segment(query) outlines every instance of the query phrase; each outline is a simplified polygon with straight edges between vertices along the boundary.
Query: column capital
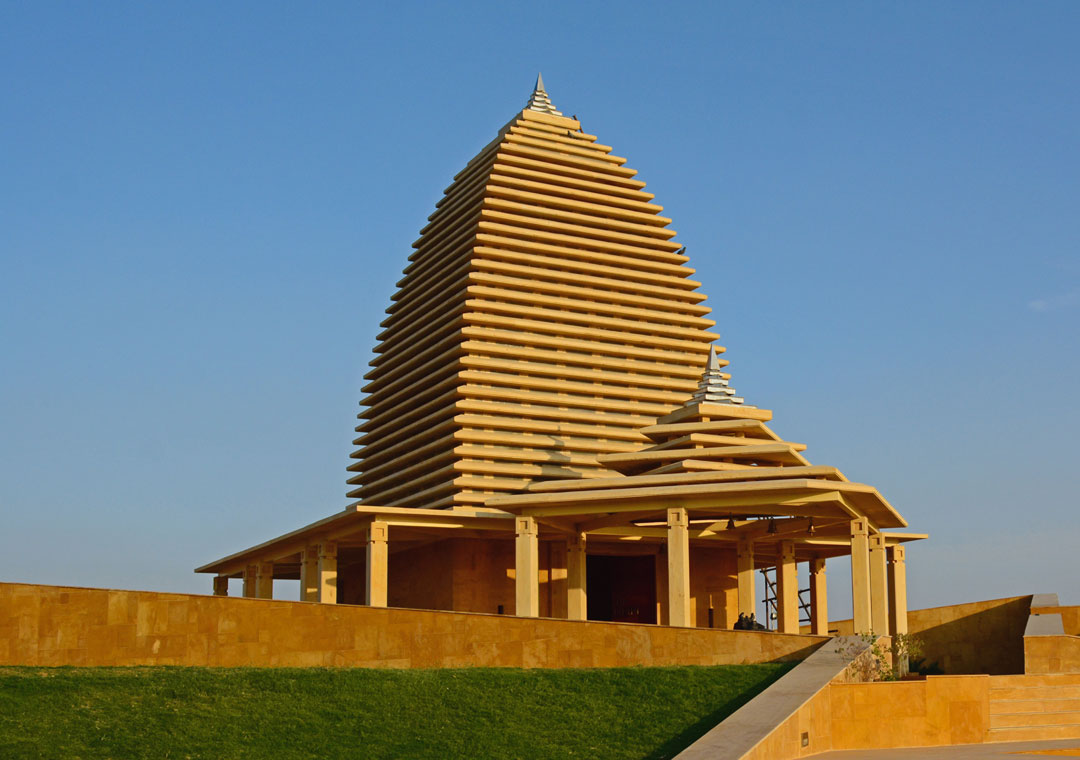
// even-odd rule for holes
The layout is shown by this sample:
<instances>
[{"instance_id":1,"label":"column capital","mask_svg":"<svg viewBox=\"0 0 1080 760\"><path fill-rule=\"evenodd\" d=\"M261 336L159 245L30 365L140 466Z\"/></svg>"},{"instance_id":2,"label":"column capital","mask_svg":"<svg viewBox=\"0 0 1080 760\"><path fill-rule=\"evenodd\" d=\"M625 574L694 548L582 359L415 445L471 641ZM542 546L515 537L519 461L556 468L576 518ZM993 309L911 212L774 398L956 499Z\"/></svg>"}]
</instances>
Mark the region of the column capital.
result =
<instances>
[{"instance_id":1,"label":"column capital","mask_svg":"<svg viewBox=\"0 0 1080 760\"><path fill-rule=\"evenodd\" d=\"M904 563L906 551L904 546L899 545L888 546L888 561L892 563Z\"/></svg>"},{"instance_id":2,"label":"column capital","mask_svg":"<svg viewBox=\"0 0 1080 760\"><path fill-rule=\"evenodd\" d=\"M535 518L530 516L519 516L515 518L515 529L518 534L537 534L537 524Z\"/></svg>"},{"instance_id":3,"label":"column capital","mask_svg":"<svg viewBox=\"0 0 1080 760\"><path fill-rule=\"evenodd\" d=\"M684 527L688 526L688 517L686 509L681 507L667 508L667 522L668 526L677 526Z\"/></svg>"},{"instance_id":4,"label":"column capital","mask_svg":"<svg viewBox=\"0 0 1080 760\"><path fill-rule=\"evenodd\" d=\"M388 539L388 524L383 521L372 521L368 528L368 542L386 542Z\"/></svg>"},{"instance_id":5,"label":"column capital","mask_svg":"<svg viewBox=\"0 0 1080 760\"><path fill-rule=\"evenodd\" d=\"M795 542L790 540L785 540L780 542L779 546L781 558L787 561L794 561L795 557Z\"/></svg>"},{"instance_id":6,"label":"column capital","mask_svg":"<svg viewBox=\"0 0 1080 760\"><path fill-rule=\"evenodd\" d=\"M318 557L325 559L336 559L338 551L337 541L323 541L318 546Z\"/></svg>"},{"instance_id":7,"label":"column capital","mask_svg":"<svg viewBox=\"0 0 1080 760\"><path fill-rule=\"evenodd\" d=\"M873 533L868 536L870 550L882 550L886 547L884 534L880 533Z\"/></svg>"},{"instance_id":8,"label":"column capital","mask_svg":"<svg viewBox=\"0 0 1080 760\"><path fill-rule=\"evenodd\" d=\"M814 557L809 562L809 569L812 574L824 574L826 571L826 559L821 557Z\"/></svg>"},{"instance_id":9,"label":"column capital","mask_svg":"<svg viewBox=\"0 0 1080 760\"><path fill-rule=\"evenodd\" d=\"M869 532L869 528L867 520L864 518L857 518L850 521L850 531L852 537L859 536L867 536Z\"/></svg>"}]
</instances>

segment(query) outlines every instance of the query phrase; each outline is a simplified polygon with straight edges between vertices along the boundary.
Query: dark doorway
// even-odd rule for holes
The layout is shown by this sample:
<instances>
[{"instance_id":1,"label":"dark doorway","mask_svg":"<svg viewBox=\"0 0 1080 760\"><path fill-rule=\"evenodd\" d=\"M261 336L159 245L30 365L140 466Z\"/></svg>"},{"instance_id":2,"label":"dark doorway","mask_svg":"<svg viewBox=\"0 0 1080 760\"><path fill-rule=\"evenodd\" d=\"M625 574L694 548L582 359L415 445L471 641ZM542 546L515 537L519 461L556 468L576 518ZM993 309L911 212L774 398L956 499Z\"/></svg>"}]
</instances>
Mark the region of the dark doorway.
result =
<instances>
[{"instance_id":1,"label":"dark doorway","mask_svg":"<svg viewBox=\"0 0 1080 760\"><path fill-rule=\"evenodd\" d=\"M656 594L655 559L654 555L626 556L588 555L586 565L587 615L589 620L656 624Z\"/></svg>"}]
</instances>

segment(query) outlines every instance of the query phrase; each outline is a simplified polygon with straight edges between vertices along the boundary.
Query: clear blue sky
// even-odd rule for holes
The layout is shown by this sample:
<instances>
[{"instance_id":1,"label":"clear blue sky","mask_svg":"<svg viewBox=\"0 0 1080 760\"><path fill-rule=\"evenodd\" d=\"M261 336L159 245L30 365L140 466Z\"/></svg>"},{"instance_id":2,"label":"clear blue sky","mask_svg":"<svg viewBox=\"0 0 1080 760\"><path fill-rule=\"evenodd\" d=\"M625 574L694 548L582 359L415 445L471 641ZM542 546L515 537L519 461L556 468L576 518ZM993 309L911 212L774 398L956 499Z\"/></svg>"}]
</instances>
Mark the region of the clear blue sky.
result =
<instances>
[{"instance_id":1,"label":"clear blue sky","mask_svg":"<svg viewBox=\"0 0 1080 760\"><path fill-rule=\"evenodd\" d=\"M359 389L381 316L418 231L453 175L524 103L539 69L556 104L640 170L687 245L731 358L735 386L749 403L774 409L777 432L808 445L810 459L877 486L929 540L908 552L913 607L1051 590L1080 603L1077 380L1080 368L1080 4L1073 2L744 3L252 3L94 4L4 2L0 4L0 472L0 580L208 592L211 582L192 567L341 509ZM841 597L842 566L829 577Z\"/></svg>"}]
</instances>

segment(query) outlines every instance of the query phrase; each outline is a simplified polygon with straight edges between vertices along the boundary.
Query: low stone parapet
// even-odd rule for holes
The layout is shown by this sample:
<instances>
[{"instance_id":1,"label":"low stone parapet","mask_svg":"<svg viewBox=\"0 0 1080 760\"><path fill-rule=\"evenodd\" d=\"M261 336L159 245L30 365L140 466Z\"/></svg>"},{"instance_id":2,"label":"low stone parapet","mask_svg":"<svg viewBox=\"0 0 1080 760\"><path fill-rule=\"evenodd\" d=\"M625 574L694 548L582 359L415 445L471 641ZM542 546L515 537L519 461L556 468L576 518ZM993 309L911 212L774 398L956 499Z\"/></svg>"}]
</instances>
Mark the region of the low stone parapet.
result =
<instances>
[{"instance_id":1,"label":"low stone parapet","mask_svg":"<svg viewBox=\"0 0 1080 760\"><path fill-rule=\"evenodd\" d=\"M740 664L803 660L828 639L824 637L760 632L569 620L167 593L0 583L0 665L57 666L122 666L147 665L296 667L313 666L379 667L394 668L500 666L533 668Z\"/></svg>"}]
</instances>

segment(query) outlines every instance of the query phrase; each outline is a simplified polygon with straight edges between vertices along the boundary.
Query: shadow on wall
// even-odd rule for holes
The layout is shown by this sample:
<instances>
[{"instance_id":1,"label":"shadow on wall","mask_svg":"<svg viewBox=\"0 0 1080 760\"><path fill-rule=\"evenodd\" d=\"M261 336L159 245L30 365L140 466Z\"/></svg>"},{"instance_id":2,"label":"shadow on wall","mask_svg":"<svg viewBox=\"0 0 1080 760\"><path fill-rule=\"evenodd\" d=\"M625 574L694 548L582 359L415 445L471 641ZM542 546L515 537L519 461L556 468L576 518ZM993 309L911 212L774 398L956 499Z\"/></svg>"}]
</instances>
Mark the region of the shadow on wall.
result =
<instances>
[{"instance_id":1,"label":"shadow on wall","mask_svg":"<svg viewBox=\"0 0 1080 760\"><path fill-rule=\"evenodd\" d=\"M918 634L924 645L923 659L928 663L936 662L946 675L983 674L1000 675L1024 673L1024 630L1029 616L1031 596L977 603L937 609L954 610L962 614L953 617L946 614L939 618L934 615L935 609L920 611L928 614L921 620L919 629L914 628L909 620L910 632Z\"/></svg>"},{"instance_id":2,"label":"shadow on wall","mask_svg":"<svg viewBox=\"0 0 1080 760\"><path fill-rule=\"evenodd\" d=\"M936 665L946 675L980 674L1003 675L1024 674L1024 632L1030 612L1032 595L908 611L909 633L918 637L924 643L922 661L928 666ZM835 630L841 635L851 634L852 620L830 622L830 630Z\"/></svg>"}]
</instances>

